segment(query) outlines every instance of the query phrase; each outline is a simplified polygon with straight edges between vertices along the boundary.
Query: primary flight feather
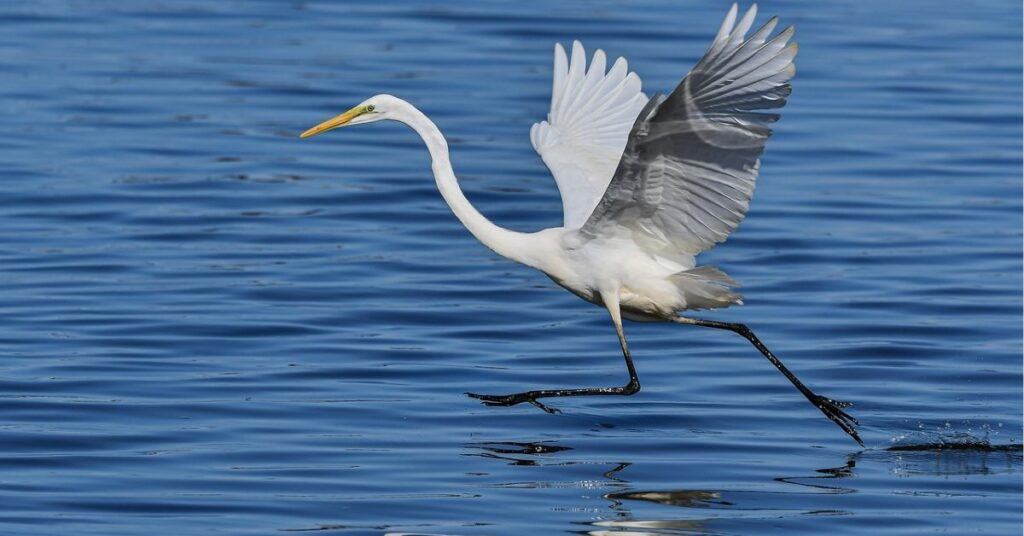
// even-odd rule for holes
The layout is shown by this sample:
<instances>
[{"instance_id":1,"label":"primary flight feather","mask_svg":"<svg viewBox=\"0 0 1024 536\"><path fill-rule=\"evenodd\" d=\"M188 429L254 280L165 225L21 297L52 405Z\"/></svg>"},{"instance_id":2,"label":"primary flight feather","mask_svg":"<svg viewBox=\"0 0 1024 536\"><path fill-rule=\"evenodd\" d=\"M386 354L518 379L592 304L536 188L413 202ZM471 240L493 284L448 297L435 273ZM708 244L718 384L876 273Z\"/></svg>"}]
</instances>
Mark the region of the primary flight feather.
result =
<instances>
[{"instance_id":1,"label":"primary flight feather","mask_svg":"<svg viewBox=\"0 0 1024 536\"><path fill-rule=\"evenodd\" d=\"M574 41L569 57L560 45L555 46L551 104L548 118L530 128L530 141L556 180L564 211L563 226L526 234L497 226L479 213L463 194L451 166L447 142L434 123L410 103L389 95L378 95L302 133L303 138L344 126L390 119L404 123L416 131L427 144L438 189L457 217L475 237L496 253L541 271L561 286L588 301L606 307L612 319L629 374L628 384L619 387L532 390L508 395L470 395L490 405L532 404L546 411L557 411L539 402L544 398L589 395L632 395L641 389L622 327L622 319L668 322L730 330L746 338L812 403L860 444L855 420L842 410L850 405L819 396L806 387L745 325L698 319L681 315L684 311L725 307L742 302L734 280L714 266L696 266L696 255L725 240L746 216L766 142L790 93L796 53L792 26L772 36L778 21L774 17L748 37L758 10L754 4L740 19L734 3L704 56L668 96L643 94L640 79L621 57L608 68L604 51L596 50L588 67L583 46Z\"/></svg>"}]
</instances>

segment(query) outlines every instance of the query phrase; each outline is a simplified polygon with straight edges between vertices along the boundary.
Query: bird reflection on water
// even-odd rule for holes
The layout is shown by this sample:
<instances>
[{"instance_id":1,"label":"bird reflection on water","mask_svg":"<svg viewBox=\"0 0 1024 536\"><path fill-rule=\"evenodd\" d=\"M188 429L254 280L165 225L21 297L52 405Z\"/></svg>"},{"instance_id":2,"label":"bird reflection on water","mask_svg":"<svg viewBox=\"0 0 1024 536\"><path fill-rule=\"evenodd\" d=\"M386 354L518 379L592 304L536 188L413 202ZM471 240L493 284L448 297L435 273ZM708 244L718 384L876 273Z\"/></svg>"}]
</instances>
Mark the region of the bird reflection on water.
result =
<instances>
[{"instance_id":1,"label":"bird reflection on water","mask_svg":"<svg viewBox=\"0 0 1024 536\"><path fill-rule=\"evenodd\" d=\"M1021 463L1020 445L982 445L977 448L940 449L928 444L908 445L882 450L871 449L848 455L834 466L807 470L806 474L777 476L771 480L784 487L767 486L756 489L704 489L684 486L637 489L630 484L629 472L639 466L627 461L601 461L580 457L580 450L556 440L538 441L506 441L466 443L466 455L501 461L510 466L541 468L545 473L530 472L532 479L499 484L503 488L537 489L573 486L585 491L601 490L600 497L608 502L606 510L592 510L587 520L576 520L578 524L587 526L586 534L601 536L610 534L653 535L688 533L717 533L735 520L757 518L785 519L813 515L852 515L867 488L874 484L875 475L898 475L910 479L903 493L925 497L941 497L949 495L933 483L939 477L994 474L1006 468L1011 471ZM560 477L563 467L594 465L593 477L569 482Z\"/></svg>"},{"instance_id":2,"label":"bird reflection on water","mask_svg":"<svg viewBox=\"0 0 1024 536\"><path fill-rule=\"evenodd\" d=\"M538 465L538 461L533 459L518 457L522 455L528 456L554 453L572 449L568 447L564 447L545 442L534 443L524 442L490 442L486 443L471 443L466 445L467 448L480 450L480 452L468 455L508 461L510 465L520 465L533 466Z\"/></svg>"}]
</instances>

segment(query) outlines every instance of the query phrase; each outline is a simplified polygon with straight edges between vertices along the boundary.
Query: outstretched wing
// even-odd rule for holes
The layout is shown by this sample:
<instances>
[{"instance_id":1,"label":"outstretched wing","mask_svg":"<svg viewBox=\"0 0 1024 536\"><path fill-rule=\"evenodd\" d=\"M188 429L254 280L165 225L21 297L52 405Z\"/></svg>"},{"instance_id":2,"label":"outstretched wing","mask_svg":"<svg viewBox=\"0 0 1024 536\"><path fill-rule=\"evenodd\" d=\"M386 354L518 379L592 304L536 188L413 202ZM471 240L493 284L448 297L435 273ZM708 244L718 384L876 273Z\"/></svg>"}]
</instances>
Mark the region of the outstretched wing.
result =
<instances>
[{"instance_id":1,"label":"outstretched wing","mask_svg":"<svg viewBox=\"0 0 1024 536\"><path fill-rule=\"evenodd\" d=\"M530 134L532 144L554 176L563 202L564 226L577 229L593 211L611 179L626 143L631 127L647 100L641 89L641 81L636 74L628 71L626 59L618 58L606 74L606 57L602 50L596 50L588 70L584 49L577 40L573 44L571 61L567 60L565 51L559 43L555 47L554 68L551 107L547 120L533 125Z\"/></svg>"},{"instance_id":2,"label":"outstretched wing","mask_svg":"<svg viewBox=\"0 0 1024 536\"><path fill-rule=\"evenodd\" d=\"M627 146L604 196L581 230L585 235L594 236L627 232L646 250L666 256L694 255L726 239L744 218L754 189L761 153L779 115L758 110L781 108L791 91L788 81L795 75L794 59L798 46L788 43L794 32L791 26L768 40L778 21L774 17L745 41L757 11L754 4L737 24L737 8L734 4L706 54L667 98L653 97L641 112L631 130Z\"/></svg>"}]
</instances>

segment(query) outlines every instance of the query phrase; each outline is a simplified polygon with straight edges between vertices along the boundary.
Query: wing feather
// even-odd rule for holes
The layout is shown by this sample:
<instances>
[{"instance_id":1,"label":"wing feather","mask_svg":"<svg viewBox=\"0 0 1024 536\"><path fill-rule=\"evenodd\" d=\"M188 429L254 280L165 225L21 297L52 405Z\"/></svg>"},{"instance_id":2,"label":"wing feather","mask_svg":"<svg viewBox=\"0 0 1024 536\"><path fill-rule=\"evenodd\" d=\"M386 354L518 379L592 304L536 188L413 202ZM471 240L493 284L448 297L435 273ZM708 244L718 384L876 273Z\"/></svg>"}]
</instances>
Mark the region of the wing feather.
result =
<instances>
[{"instance_id":1,"label":"wing feather","mask_svg":"<svg viewBox=\"0 0 1024 536\"><path fill-rule=\"evenodd\" d=\"M612 177L636 117L647 101L639 76L629 71L626 59L618 58L606 72L607 58L602 50L595 51L588 69L584 47L577 41L573 43L570 58L560 44L555 46L551 106L547 119L531 127L531 142L555 178L563 203L565 227L576 228L582 225L598 203Z\"/></svg>"},{"instance_id":2,"label":"wing feather","mask_svg":"<svg viewBox=\"0 0 1024 536\"><path fill-rule=\"evenodd\" d=\"M796 43L788 43L794 32L790 26L769 39L779 20L774 17L747 39L758 9L754 5L737 21L737 7L734 3L704 56L667 98L656 96L649 100L633 124L625 149L606 192L579 232L588 237L627 233L649 252L672 258L690 257L726 239L745 217L753 192L765 143L772 133L771 126L780 116L763 110L783 108L791 91L789 83L795 72Z\"/></svg>"}]
</instances>

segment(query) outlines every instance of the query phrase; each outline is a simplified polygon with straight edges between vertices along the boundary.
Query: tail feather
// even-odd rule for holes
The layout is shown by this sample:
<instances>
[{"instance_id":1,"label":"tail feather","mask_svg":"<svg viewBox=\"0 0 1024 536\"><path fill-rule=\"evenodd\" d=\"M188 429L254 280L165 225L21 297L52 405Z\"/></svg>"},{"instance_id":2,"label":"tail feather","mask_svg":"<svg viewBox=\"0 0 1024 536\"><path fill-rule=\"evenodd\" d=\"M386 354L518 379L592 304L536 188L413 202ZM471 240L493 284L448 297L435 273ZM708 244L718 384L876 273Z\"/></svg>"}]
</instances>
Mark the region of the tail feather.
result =
<instances>
[{"instance_id":1,"label":"tail feather","mask_svg":"<svg viewBox=\"0 0 1024 536\"><path fill-rule=\"evenodd\" d=\"M742 295L731 289L741 285L715 266L701 266L693 269L677 273L672 276L673 281L681 291L686 301L686 309L709 309L726 307L730 305L743 303Z\"/></svg>"}]
</instances>

